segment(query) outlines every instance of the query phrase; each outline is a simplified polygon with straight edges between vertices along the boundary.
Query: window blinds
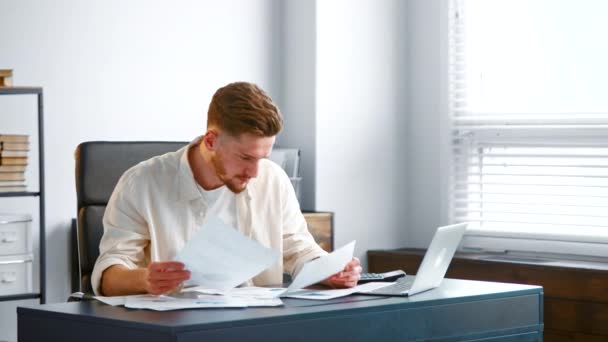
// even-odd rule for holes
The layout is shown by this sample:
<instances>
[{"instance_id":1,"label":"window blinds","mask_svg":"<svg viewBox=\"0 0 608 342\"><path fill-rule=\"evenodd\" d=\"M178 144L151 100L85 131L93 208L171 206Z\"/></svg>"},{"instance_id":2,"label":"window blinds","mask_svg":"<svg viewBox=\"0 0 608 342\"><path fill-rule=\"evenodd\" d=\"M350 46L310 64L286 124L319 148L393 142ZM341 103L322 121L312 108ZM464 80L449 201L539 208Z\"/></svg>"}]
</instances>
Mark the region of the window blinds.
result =
<instances>
[{"instance_id":1,"label":"window blinds","mask_svg":"<svg viewBox=\"0 0 608 342\"><path fill-rule=\"evenodd\" d=\"M448 32L449 51L448 73L448 109L451 133L450 214L451 222L470 222L469 229L500 233L505 235L531 233L547 237L565 236L574 241L595 241L608 237L608 102L605 98L603 82L607 79L606 63L608 52L602 34L608 30L608 24L602 24L593 13L606 5L599 2L586 2L586 10L574 9L579 2L470 0L455 0L450 2ZM581 38L590 42L581 49L584 53L571 51ZM529 18L517 23L525 28L513 29L514 15ZM590 51L603 58L588 58Z\"/></svg>"}]
</instances>

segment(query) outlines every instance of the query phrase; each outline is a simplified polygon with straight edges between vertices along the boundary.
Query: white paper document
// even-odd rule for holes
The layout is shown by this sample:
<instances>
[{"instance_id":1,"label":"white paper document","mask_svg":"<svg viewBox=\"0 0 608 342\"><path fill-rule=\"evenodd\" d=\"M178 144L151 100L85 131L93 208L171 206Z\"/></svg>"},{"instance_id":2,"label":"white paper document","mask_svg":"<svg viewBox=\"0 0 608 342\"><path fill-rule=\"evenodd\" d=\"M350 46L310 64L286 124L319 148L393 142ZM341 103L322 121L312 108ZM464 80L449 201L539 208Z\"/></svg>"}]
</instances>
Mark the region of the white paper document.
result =
<instances>
[{"instance_id":1,"label":"white paper document","mask_svg":"<svg viewBox=\"0 0 608 342\"><path fill-rule=\"evenodd\" d=\"M255 276L273 264L279 261L279 253L260 244L246 237L234 228L226 224L217 217L210 217L206 222L179 253L175 259L184 263L186 268L191 272L191 279L185 283L220 290L228 290L241 284Z\"/></svg>"},{"instance_id":2,"label":"white paper document","mask_svg":"<svg viewBox=\"0 0 608 342\"><path fill-rule=\"evenodd\" d=\"M279 306L284 305L280 298L276 297L276 293L285 289L281 288L275 288L253 287L239 287L227 291L227 292L223 295L241 299L245 301L249 307L260 307Z\"/></svg>"},{"instance_id":3,"label":"white paper document","mask_svg":"<svg viewBox=\"0 0 608 342\"><path fill-rule=\"evenodd\" d=\"M184 289L182 292L195 292L203 294L209 294L246 297L253 298L273 298L277 297L277 293L281 293L285 291L285 288L261 287L239 287L224 291L214 289L210 289L199 286Z\"/></svg>"},{"instance_id":4,"label":"white paper document","mask_svg":"<svg viewBox=\"0 0 608 342\"><path fill-rule=\"evenodd\" d=\"M120 306L124 305L127 297L130 297L128 296L107 296L109 297L103 296L94 296L93 298L108 305L115 306Z\"/></svg>"},{"instance_id":5,"label":"white paper document","mask_svg":"<svg viewBox=\"0 0 608 342\"><path fill-rule=\"evenodd\" d=\"M282 296L283 297L314 300L327 300L346 296L355 293L363 292L367 292L393 284L394 283L388 282L372 282L364 284L352 288L340 289L318 290L299 290L287 293Z\"/></svg>"},{"instance_id":6,"label":"white paper document","mask_svg":"<svg viewBox=\"0 0 608 342\"><path fill-rule=\"evenodd\" d=\"M127 296L125 302L124 306L128 308L137 309L147 309L159 311L164 311L180 309L203 308L233 308L248 307L247 303L242 299L225 296L209 295L197 295L190 298L183 298L172 296L160 295L162 296L148 295L141 295L137 296Z\"/></svg>"},{"instance_id":7,"label":"white paper document","mask_svg":"<svg viewBox=\"0 0 608 342\"><path fill-rule=\"evenodd\" d=\"M139 309L146 309L160 311L199 308L230 308L253 307L269 307L282 306L283 302L279 298L273 297L271 289L257 288L242 288L242 290L236 291L233 296L230 291L220 295L217 290L205 290L205 292L189 289L176 294L168 295L135 295L110 297L96 296L94 298L106 304L114 306L124 306L128 308Z\"/></svg>"},{"instance_id":8,"label":"white paper document","mask_svg":"<svg viewBox=\"0 0 608 342\"><path fill-rule=\"evenodd\" d=\"M353 241L327 255L321 257L317 259L310 261L305 264L284 293L280 293L282 297L289 293L317 283L343 270L346 265L352 260L356 241Z\"/></svg>"}]
</instances>

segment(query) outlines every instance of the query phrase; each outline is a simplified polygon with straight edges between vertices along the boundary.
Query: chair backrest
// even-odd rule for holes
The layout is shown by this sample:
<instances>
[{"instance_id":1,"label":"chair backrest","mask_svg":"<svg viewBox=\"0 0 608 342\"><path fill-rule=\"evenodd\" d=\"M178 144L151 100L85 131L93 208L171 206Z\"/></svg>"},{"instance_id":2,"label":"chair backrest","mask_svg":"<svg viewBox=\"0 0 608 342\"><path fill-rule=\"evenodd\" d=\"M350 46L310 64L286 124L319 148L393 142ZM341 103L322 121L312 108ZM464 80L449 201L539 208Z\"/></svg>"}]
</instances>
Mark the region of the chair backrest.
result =
<instances>
[{"instance_id":1,"label":"chair backrest","mask_svg":"<svg viewBox=\"0 0 608 342\"><path fill-rule=\"evenodd\" d=\"M78 278L80 283L78 287L82 292L92 293L90 278L95 262L99 254L99 243L103 233L103 226L102 219L109 199L121 175L129 168L152 157L177 150L186 145L187 142L119 142L92 141L83 143L78 146L75 153L76 165L76 185L78 209L77 218Z\"/></svg>"}]
</instances>

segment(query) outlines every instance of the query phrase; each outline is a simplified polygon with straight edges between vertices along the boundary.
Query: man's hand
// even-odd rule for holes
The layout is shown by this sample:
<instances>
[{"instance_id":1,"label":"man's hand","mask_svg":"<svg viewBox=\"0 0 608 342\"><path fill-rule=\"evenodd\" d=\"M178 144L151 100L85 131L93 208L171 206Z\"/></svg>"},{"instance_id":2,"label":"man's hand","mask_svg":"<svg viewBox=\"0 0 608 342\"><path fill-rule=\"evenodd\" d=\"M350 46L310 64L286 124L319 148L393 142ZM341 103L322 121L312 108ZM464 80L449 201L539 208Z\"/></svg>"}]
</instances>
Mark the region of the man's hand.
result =
<instances>
[{"instance_id":1,"label":"man's hand","mask_svg":"<svg viewBox=\"0 0 608 342\"><path fill-rule=\"evenodd\" d=\"M184 264L180 262L172 262L153 262L146 268L141 268L131 269L119 264L113 265L107 268L102 274L100 290L103 296L117 296L147 293L156 295L168 292L175 289L184 281L190 279L190 272L184 269Z\"/></svg>"},{"instance_id":2,"label":"man's hand","mask_svg":"<svg viewBox=\"0 0 608 342\"><path fill-rule=\"evenodd\" d=\"M354 257L345 267L341 272L337 273L323 281L322 284L326 285L333 288L347 288L356 286L361 274L362 270L359 259Z\"/></svg>"},{"instance_id":3,"label":"man's hand","mask_svg":"<svg viewBox=\"0 0 608 342\"><path fill-rule=\"evenodd\" d=\"M190 279L190 271L184 269L184 264L180 262L171 261L169 262L152 262L148 267L144 279L146 292L157 295L169 292L175 289L184 281Z\"/></svg>"}]
</instances>

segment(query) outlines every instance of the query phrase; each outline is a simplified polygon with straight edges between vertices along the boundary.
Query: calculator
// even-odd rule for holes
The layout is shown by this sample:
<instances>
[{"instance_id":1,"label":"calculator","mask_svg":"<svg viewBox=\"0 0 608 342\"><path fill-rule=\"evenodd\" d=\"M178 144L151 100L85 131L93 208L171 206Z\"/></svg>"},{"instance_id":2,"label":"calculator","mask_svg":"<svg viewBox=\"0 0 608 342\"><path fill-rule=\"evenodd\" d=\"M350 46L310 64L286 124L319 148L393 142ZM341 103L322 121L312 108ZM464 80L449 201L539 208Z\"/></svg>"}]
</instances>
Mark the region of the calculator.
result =
<instances>
[{"instance_id":1,"label":"calculator","mask_svg":"<svg viewBox=\"0 0 608 342\"><path fill-rule=\"evenodd\" d=\"M358 284L362 284L370 282L391 282L395 281L400 278L406 275L405 271L399 270L392 271L383 273L362 273Z\"/></svg>"}]
</instances>

